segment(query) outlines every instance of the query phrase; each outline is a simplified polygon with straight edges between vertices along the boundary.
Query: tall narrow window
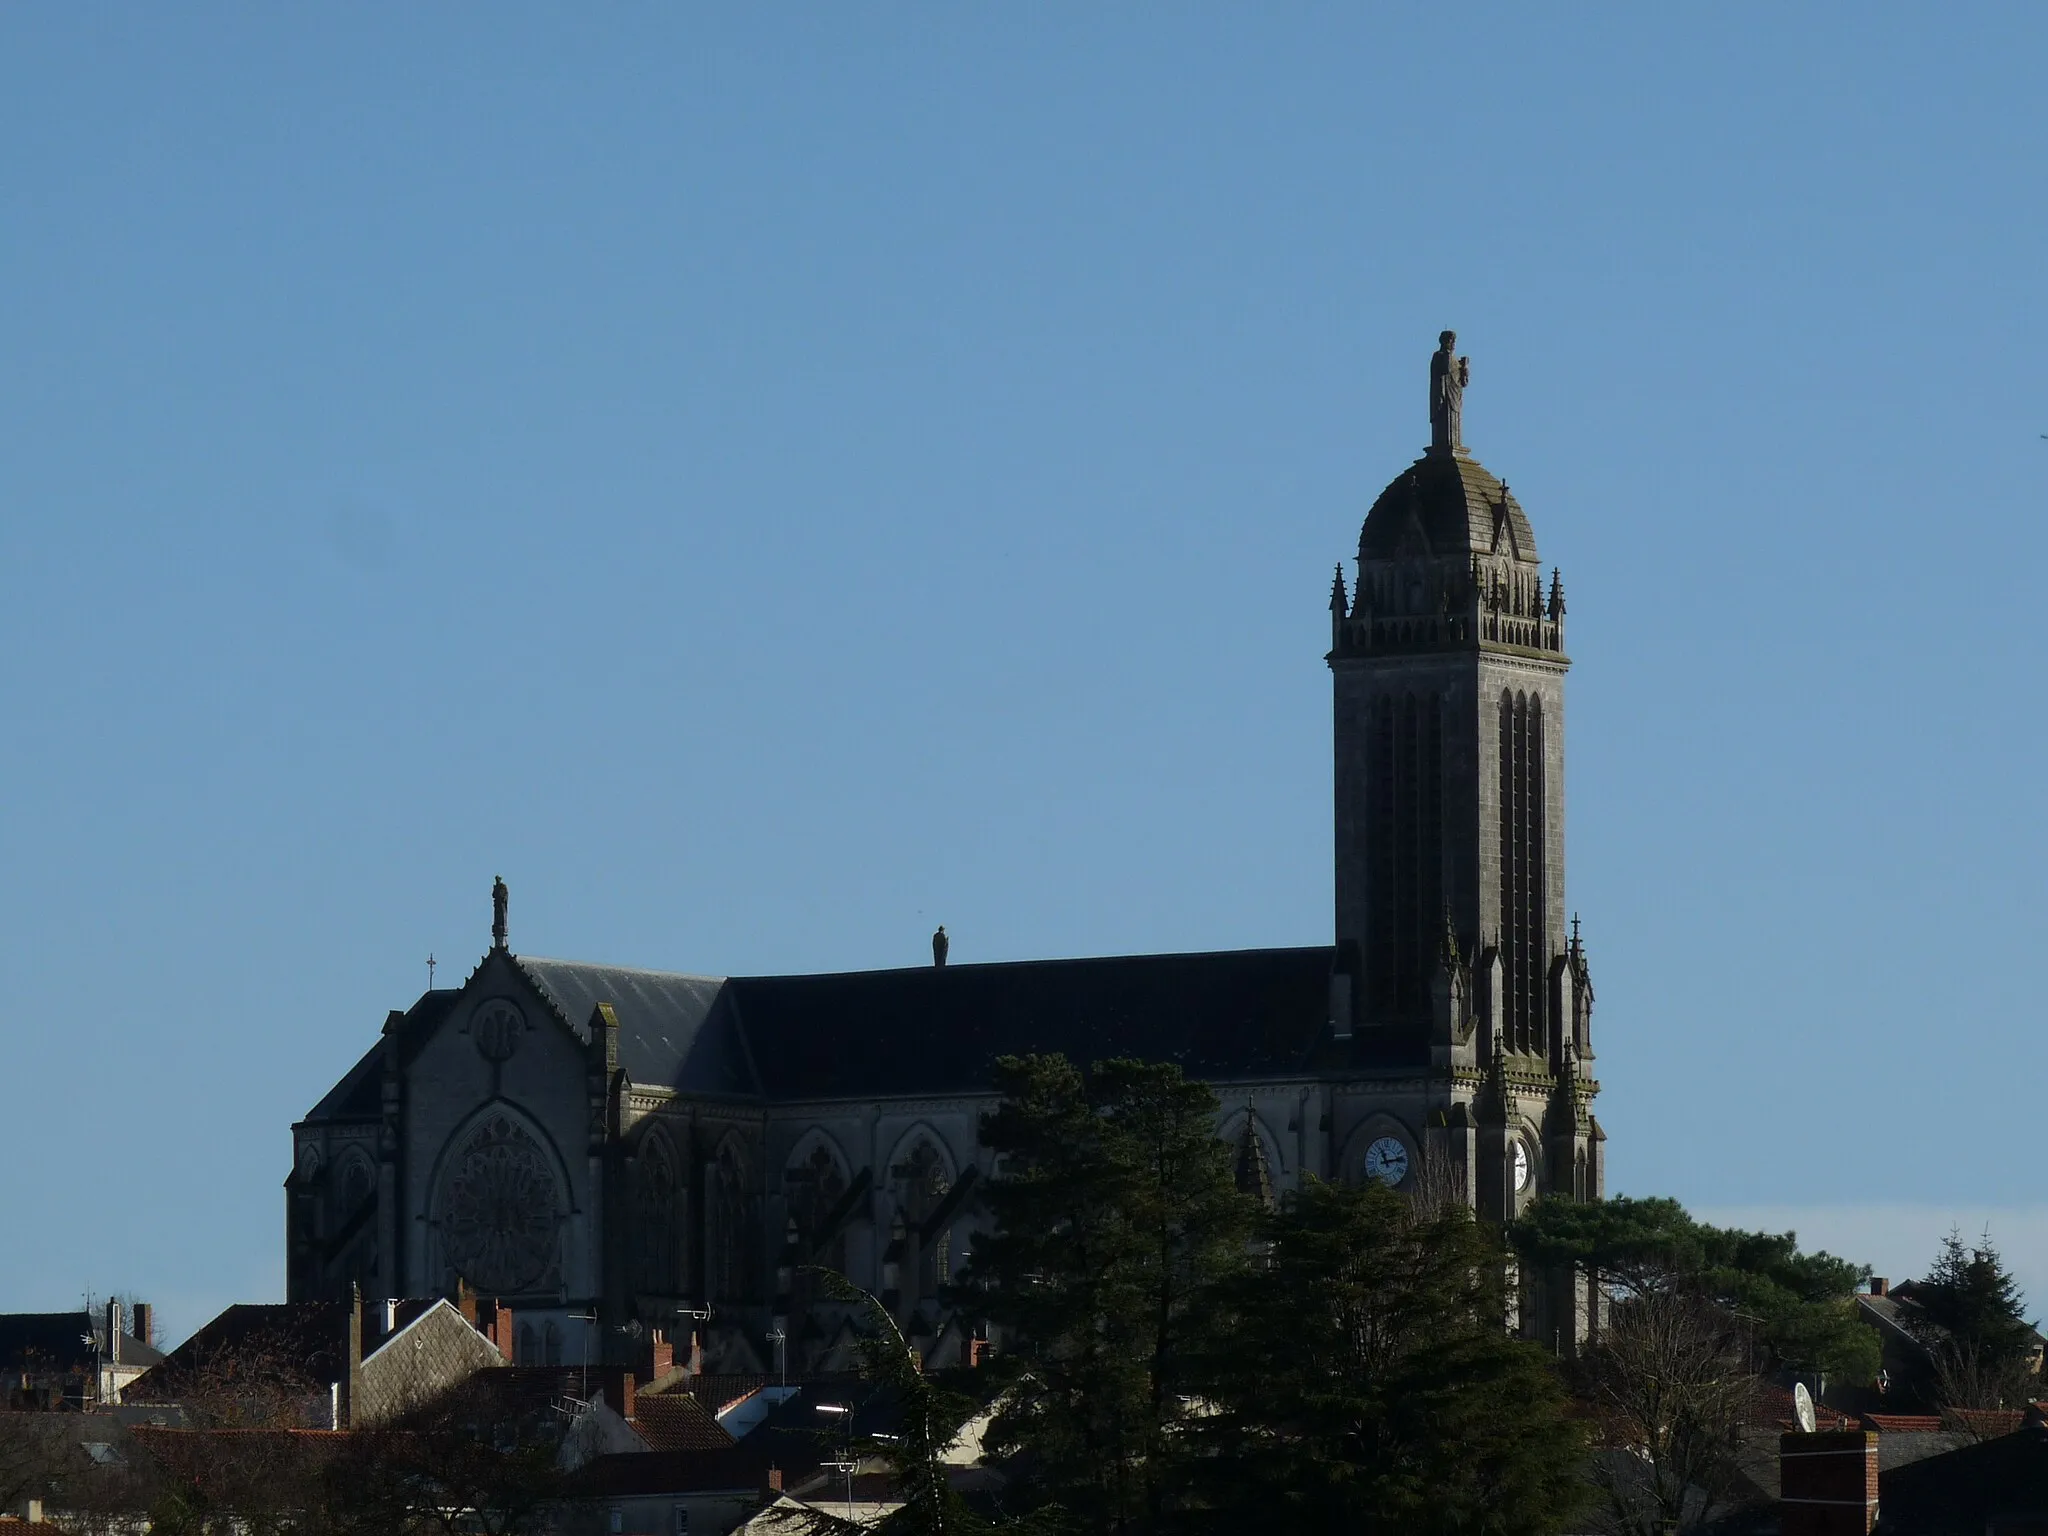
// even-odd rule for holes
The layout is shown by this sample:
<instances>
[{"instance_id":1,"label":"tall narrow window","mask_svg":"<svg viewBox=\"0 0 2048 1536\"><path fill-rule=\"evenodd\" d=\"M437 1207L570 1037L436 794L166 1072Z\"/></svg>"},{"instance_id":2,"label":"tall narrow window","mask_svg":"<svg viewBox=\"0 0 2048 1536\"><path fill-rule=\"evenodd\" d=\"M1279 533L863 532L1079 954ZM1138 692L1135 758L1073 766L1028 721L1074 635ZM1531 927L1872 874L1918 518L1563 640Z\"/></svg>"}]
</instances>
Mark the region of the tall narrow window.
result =
<instances>
[{"instance_id":1,"label":"tall narrow window","mask_svg":"<svg viewBox=\"0 0 2048 1536\"><path fill-rule=\"evenodd\" d=\"M1543 718L1540 698L1503 691L1499 713L1500 928L1506 999L1506 1042L1511 1049L1540 1053L1544 1048L1544 973L1548 947L1545 911L1543 752Z\"/></svg>"},{"instance_id":2,"label":"tall narrow window","mask_svg":"<svg viewBox=\"0 0 2048 1536\"><path fill-rule=\"evenodd\" d=\"M1442 932L1443 731L1441 702L1433 695L1383 696L1374 708L1368 754L1369 854L1370 864L1368 973L1366 979L1367 1017L1377 1023L1411 1023L1427 1018L1432 976Z\"/></svg>"}]
</instances>

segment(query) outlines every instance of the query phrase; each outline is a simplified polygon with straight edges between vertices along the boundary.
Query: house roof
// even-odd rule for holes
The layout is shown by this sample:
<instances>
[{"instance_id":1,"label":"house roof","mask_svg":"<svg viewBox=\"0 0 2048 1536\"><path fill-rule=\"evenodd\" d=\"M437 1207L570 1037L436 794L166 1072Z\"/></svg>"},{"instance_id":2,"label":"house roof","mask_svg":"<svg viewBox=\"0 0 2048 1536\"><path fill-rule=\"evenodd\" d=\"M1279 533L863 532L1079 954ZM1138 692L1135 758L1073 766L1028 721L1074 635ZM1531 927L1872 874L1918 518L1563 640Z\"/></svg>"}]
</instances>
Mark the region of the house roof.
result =
<instances>
[{"instance_id":1,"label":"house roof","mask_svg":"<svg viewBox=\"0 0 2048 1536\"><path fill-rule=\"evenodd\" d=\"M756 1452L740 1450L729 1441L724 1448L614 1453L595 1457L576 1472L571 1485L573 1494L594 1497L630 1497L736 1489L758 1489L764 1481L767 1464Z\"/></svg>"},{"instance_id":2,"label":"house roof","mask_svg":"<svg viewBox=\"0 0 2048 1536\"><path fill-rule=\"evenodd\" d=\"M636 1393L633 1427L654 1452L722 1450L735 1444L734 1438L697 1399L685 1390Z\"/></svg>"},{"instance_id":3,"label":"house roof","mask_svg":"<svg viewBox=\"0 0 2048 1536\"><path fill-rule=\"evenodd\" d=\"M197 1378L210 1371L276 1382L284 1371L295 1372L308 1387L341 1381L347 1370L349 1303L326 1301L302 1301L276 1304L234 1304L224 1310L125 1390L124 1399L132 1404L174 1400L190 1392Z\"/></svg>"},{"instance_id":4,"label":"house roof","mask_svg":"<svg viewBox=\"0 0 2048 1536\"><path fill-rule=\"evenodd\" d=\"M2019 1430L1881 1473L1879 1503L1882 1514L1881 1530L1910 1531L1930 1536L1953 1532L1978 1536L1993 1518L2025 1516L2048 1519L2048 1422L2035 1410Z\"/></svg>"},{"instance_id":5,"label":"house roof","mask_svg":"<svg viewBox=\"0 0 2048 1536\"><path fill-rule=\"evenodd\" d=\"M96 1363L96 1350L87 1339L99 1336L104 1326L99 1314L76 1310L53 1313L24 1313L0 1314L0 1369L25 1369L70 1372L90 1371ZM128 1365L152 1366L164 1360L163 1352L125 1332L120 1342L120 1361Z\"/></svg>"}]
</instances>

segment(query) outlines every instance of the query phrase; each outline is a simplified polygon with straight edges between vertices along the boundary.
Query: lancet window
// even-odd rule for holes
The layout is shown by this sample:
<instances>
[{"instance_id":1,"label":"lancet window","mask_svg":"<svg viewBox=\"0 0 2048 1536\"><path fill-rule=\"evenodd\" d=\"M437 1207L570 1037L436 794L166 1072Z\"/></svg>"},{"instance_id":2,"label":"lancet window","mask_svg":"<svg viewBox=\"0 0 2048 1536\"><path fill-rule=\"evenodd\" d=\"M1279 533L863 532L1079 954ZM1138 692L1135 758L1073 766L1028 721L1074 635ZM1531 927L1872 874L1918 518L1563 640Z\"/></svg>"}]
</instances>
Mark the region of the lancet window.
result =
<instances>
[{"instance_id":1,"label":"lancet window","mask_svg":"<svg viewBox=\"0 0 2048 1536\"><path fill-rule=\"evenodd\" d=\"M1544 725L1541 698L1504 690L1499 703L1499 749L1500 934L1505 981L1505 1035L1509 1049L1532 1053L1544 1051L1544 991L1547 954L1544 783Z\"/></svg>"},{"instance_id":2,"label":"lancet window","mask_svg":"<svg viewBox=\"0 0 2048 1536\"><path fill-rule=\"evenodd\" d=\"M1374 709L1368 739L1369 886L1371 951L1366 957L1365 1016L1377 1023L1425 1018L1443 927L1443 724L1441 704L1435 695L1381 695Z\"/></svg>"}]
</instances>

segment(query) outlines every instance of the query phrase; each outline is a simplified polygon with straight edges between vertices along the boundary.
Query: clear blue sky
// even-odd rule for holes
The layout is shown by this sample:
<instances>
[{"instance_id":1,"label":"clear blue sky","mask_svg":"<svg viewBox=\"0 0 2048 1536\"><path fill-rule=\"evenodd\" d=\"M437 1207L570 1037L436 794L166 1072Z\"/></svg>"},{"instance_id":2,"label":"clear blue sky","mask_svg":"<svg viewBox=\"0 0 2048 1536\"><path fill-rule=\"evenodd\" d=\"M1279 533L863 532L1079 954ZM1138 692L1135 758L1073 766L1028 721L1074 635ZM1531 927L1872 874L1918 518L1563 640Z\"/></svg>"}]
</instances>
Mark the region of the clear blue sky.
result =
<instances>
[{"instance_id":1,"label":"clear blue sky","mask_svg":"<svg viewBox=\"0 0 2048 1536\"><path fill-rule=\"evenodd\" d=\"M491 876L509 880L516 949L680 969L750 973L919 963L940 920L959 960L1327 942L1331 896L1326 592L1373 496L1426 442L1425 360L1446 325L1474 360L1466 436L1524 502L1571 595L1570 888L1589 935L1614 1186L1717 1208L2009 1213L2016 1232L2043 1207L2043 511L2048 509L2048 285L2041 7L944 6L271 7L9 6L0 42L0 1309L66 1306L87 1286L156 1295L179 1332L227 1301L279 1295L288 1127L424 985L430 950L458 980L487 945ZM1867 1258L1909 1274L1895 1218L1872 1216ZM2028 1283L2048 1303L2048 1237Z\"/></svg>"}]
</instances>

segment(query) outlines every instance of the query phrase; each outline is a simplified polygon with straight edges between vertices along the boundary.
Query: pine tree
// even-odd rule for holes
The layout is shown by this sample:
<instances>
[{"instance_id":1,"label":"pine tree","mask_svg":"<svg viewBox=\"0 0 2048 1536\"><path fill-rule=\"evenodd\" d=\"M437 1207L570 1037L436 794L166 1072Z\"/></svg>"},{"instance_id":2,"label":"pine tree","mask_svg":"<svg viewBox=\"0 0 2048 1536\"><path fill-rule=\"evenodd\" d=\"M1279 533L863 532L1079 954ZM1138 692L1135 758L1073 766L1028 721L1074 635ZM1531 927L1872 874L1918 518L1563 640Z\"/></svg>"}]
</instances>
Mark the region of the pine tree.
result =
<instances>
[{"instance_id":1,"label":"pine tree","mask_svg":"<svg viewBox=\"0 0 2048 1536\"><path fill-rule=\"evenodd\" d=\"M1020 1496L1088 1532L1156 1532L1166 1528L1185 1476L1183 1427L1200 1384L1194 1373L1214 1321L1217 1284L1242 1270L1254 1211L1231 1180L1230 1149L1214 1136L1219 1104L1213 1092L1169 1065L1112 1059L1084 1074L1062 1056L1006 1057L997 1068L1003 1103L984 1121L984 1142L1000 1159L987 1199L995 1231L977 1237L967 1279L1013 1353L1016 1387L986 1440L993 1449L1025 1452Z\"/></svg>"},{"instance_id":2,"label":"pine tree","mask_svg":"<svg viewBox=\"0 0 2048 1536\"><path fill-rule=\"evenodd\" d=\"M1929 1354L1933 1394L1942 1408L1983 1409L2005 1407L2024 1400L2036 1380L2035 1336L2024 1315L2024 1298L1987 1232L1975 1247L1966 1246L1957 1231L1952 1230L1927 1277L1911 1286L1909 1321Z\"/></svg>"},{"instance_id":3,"label":"pine tree","mask_svg":"<svg viewBox=\"0 0 2048 1536\"><path fill-rule=\"evenodd\" d=\"M1572 1266L1594 1275L1610 1291L1629 1296L1680 1290L1747 1320L1758 1368L1803 1370L1857 1382L1873 1379L1880 1363L1877 1337L1858 1317L1853 1297L1868 1268L1823 1252L1801 1253L1794 1233L1768 1233L1719 1228L1696 1221L1677 1201L1663 1198L1581 1201L1549 1196L1537 1202L1511 1229L1513 1244L1534 1266L1549 1268Z\"/></svg>"},{"instance_id":4,"label":"pine tree","mask_svg":"<svg viewBox=\"0 0 2048 1536\"><path fill-rule=\"evenodd\" d=\"M1308 1533L1541 1533L1561 1530L1585 1501L1582 1434L1566 1412L1566 1394L1546 1356L1504 1329L1506 1251L1460 1207L1425 1213L1380 1184L1347 1187L1312 1181L1265 1226L1265 1265L1234 1280L1227 1292L1230 1335L1215 1361L1209 1413L1196 1424L1203 1447L1208 1529L1260 1528Z\"/></svg>"}]
</instances>

